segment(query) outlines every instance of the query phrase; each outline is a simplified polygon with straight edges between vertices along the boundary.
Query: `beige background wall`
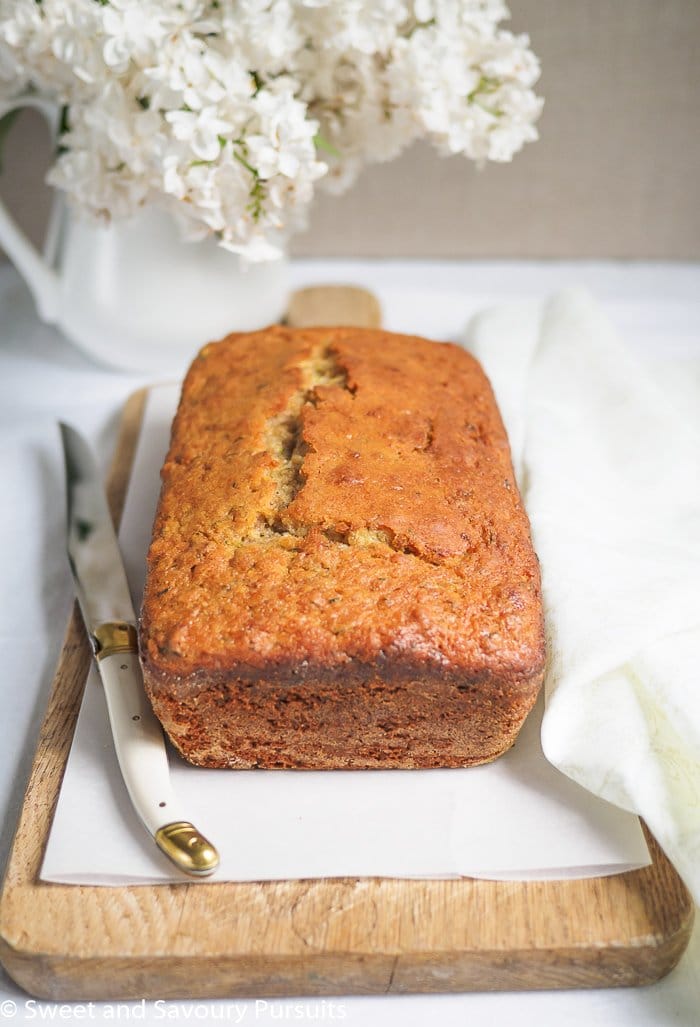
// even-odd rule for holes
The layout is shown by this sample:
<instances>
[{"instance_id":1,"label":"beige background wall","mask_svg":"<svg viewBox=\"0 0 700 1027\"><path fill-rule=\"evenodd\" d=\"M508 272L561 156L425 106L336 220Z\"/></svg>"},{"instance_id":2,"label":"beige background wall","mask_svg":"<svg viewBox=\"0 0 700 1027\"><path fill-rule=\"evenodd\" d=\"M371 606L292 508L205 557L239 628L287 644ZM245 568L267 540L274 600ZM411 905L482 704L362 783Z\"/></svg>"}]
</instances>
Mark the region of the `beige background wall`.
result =
<instances>
[{"instance_id":1,"label":"beige background wall","mask_svg":"<svg viewBox=\"0 0 700 1027\"><path fill-rule=\"evenodd\" d=\"M368 168L351 191L342 198L320 197L315 204L309 231L295 240L294 253L301 255L435 256L448 257L573 257L700 258L700 0L510 0L513 30L528 31L544 70L537 90L546 98L538 143L529 145L510 165L490 165L481 173L463 158L440 159L426 145L415 146L398 161ZM40 118L26 113L14 129L0 191L35 239L40 236L46 208L46 193L41 181L48 157L48 145Z\"/></svg>"}]
</instances>

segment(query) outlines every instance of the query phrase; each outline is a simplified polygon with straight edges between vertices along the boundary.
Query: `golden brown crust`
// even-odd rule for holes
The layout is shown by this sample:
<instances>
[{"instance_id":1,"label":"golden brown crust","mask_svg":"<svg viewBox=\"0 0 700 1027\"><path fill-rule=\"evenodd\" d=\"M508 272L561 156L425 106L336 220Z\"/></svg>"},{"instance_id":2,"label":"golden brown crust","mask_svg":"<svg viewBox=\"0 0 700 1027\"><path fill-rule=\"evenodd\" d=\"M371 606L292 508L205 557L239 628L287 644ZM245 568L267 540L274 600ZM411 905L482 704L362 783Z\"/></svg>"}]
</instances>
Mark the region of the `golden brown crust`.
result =
<instances>
[{"instance_id":1,"label":"golden brown crust","mask_svg":"<svg viewBox=\"0 0 700 1027\"><path fill-rule=\"evenodd\" d=\"M544 658L539 571L513 475L504 429L488 382L476 361L457 346L383 332L348 328L288 329L277 327L233 337L205 348L189 370L174 427L149 557L141 627L143 672L154 708L183 755L196 762L218 766L455 766L491 759L512 742L540 687Z\"/></svg>"}]
</instances>

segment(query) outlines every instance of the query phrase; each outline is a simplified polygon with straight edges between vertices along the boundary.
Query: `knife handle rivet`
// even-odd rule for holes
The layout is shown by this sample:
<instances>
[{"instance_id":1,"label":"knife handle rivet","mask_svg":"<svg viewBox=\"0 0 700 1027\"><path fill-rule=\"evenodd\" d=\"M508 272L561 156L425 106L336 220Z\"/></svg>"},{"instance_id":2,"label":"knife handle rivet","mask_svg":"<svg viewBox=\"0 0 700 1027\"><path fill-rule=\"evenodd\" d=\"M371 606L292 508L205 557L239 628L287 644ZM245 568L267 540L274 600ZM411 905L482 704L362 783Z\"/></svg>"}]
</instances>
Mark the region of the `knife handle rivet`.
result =
<instances>
[{"instance_id":1,"label":"knife handle rivet","mask_svg":"<svg viewBox=\"0 0 700 1027\"><path fill-rule=\"evenodd\" d=\"M140 720L140 716L138 715L133 715L132 718L133 721L138 721Z\"/></svg>"}]
</instances>

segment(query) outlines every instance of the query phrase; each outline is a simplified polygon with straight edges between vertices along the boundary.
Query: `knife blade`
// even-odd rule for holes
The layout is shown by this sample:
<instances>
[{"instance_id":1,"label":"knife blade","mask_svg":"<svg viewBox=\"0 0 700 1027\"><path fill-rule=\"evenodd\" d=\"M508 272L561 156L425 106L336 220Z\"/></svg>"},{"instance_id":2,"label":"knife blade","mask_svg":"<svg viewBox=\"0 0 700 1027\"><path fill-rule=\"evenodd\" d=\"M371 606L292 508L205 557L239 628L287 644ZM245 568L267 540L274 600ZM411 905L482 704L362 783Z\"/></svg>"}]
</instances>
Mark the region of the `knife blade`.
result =
<instances>
[{"instance_id":1,"label":"knife blade","mask_svg":"<svg viewBox=\"0 0 700 1027\"><path fill-rule=\"evenodd\" d=\"M138 655L136 617L118 543L96 462L86 441L72 426L59 422L66 467L67 521L67 550L80 607L104 689L113 739L121 773L135 811L161 851L180 869L196 877L212 874L220 862L217 850L195 827L184 813L172 787L163 731L152 711L144 689Z\"/></svg>"}]
</instances>

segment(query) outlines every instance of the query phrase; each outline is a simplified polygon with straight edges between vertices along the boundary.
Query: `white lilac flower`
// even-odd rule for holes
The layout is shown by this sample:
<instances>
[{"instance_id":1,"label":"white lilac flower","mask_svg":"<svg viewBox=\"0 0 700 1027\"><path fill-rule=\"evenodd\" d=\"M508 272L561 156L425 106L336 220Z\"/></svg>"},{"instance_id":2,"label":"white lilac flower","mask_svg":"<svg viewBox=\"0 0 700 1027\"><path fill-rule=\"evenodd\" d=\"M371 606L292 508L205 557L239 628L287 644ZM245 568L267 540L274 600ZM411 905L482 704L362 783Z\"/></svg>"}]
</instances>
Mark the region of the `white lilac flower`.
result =
<instances>
[{"instance_id":1,"label":"white lilac flower","mask_svg":"<svg viewBox=\"0 0 700 1027\"><path fill-rule=\"evenodd\" d=\"M190 145L192 152L197 159L207 162L212 162L219 156L222 144L219 138L225 133L229 133L233 127L230 122L219 116L218 110L214 105L197 111L178 110L165 113L166 120L171 125L175 139L186 142Z\"/></svg>"},{"instance_id":2,"label":"white lilac flower","mask_svg":"<svg viewBox=\"0 0 700 1027\"><path fill-rule=\"evenodd\" d=\"M318 184L336 192L348 187L364 164L392 159L419 137L428 139L442 154L458 153L475 160L508 161L526 142L536 139L541 102L532 91L540 70L526 36L516 36L499 27L509 11L501 0L91 0L0 0L0 100L34 91L63 109L63 133L49 180L83 208L100 217L130 217L145 203L157 203L173 213L189 240L213 235L226 247L254 259L266 257L304 224Z\"/></svg>"}]
</instances>

